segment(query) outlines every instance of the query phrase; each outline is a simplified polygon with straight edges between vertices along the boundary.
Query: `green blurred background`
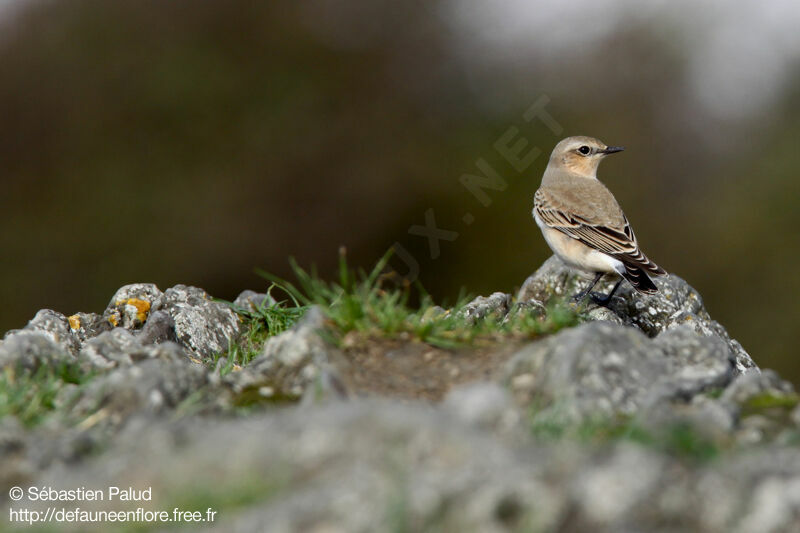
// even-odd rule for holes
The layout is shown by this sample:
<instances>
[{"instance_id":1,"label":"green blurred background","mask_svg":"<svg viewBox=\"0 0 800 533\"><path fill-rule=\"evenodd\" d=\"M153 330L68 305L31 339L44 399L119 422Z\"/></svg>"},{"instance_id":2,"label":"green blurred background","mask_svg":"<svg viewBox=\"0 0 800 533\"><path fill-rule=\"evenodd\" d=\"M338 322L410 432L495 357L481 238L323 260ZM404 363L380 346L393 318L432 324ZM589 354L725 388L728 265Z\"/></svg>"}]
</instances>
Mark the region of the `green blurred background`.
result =
<instances>
[{"instance_id":1,"label":"green blurred background","mask_svg":"<svg viewBox=\"0 0 800 533\"><path fill-rule=\"evenodd\" d=\"M21 327L41 307L65 312L101 311L119 285L151 281L163 289L178 283L198 285L220 298L232 299L245 288L264 289L254 266L289 277L288 255L331 274L340 245L346 245L351 263L368 267L396 241L420 263L420 280L437 299L453 300L462 286L472 293L513 290L551 254L529 214L547 154L562 135L590 135L628 149L603 164L599 177L616 193L649 256L699 289L712 316L724 324L762 367L771 367L800 384L796 341L800 212L797 208L800 159L800 6L795 2L653 2L577 0L563 5L525 1L311 2L0 0L0 205L3 215L0 330ZM524 173L517 172L493 147L498 138L511 127L544 153ZM483 158L509 183L505 191L487 191L492 202L485 207L460 184L460 175L476 172L477 159ZM431 208L438 227L459 233L454 241L441 241L441 256L431 259L426 238L408 233L410 225L423 225ZM524 121L523 112L542 98L564 133L557 136L539 120Z\"/></svg>"}]
</instances>

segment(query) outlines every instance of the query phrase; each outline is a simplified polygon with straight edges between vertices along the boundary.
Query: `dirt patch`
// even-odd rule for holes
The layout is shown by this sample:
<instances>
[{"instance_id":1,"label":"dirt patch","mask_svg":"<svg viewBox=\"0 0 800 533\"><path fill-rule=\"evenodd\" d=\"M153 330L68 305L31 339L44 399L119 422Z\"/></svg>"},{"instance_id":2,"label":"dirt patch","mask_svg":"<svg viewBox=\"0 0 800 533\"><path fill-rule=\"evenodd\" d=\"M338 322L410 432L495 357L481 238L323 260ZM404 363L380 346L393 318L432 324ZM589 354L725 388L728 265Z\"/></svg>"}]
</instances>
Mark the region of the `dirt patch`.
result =
<instances>
[{"instance_id":1,"label":"dirt patch","mask_svg":"<svg viewBox=\"0 0 800 533\"><path fill-rule=\"evenodd\" d=\"M422 342L399 339L362 338L348 342L348 347L344 350L345 368L341 369L342 376L356 394L368 396L373 395L433 401L440 401L453 386L474 381L492 379L521 344L518 340L467 347L451 350L441 349Z\"/></svg>"}]
</instances>

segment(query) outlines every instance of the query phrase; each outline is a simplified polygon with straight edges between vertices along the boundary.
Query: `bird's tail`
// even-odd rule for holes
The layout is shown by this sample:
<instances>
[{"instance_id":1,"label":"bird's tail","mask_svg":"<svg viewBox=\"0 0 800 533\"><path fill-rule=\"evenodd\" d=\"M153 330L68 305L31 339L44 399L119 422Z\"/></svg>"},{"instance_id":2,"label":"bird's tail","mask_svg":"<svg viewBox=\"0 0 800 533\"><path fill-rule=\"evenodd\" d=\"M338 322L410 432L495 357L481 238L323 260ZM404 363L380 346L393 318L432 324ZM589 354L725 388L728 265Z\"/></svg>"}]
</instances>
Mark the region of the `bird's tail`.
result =
<instances>
[{"instance_id":1,"label":"bird's tail","mask_svg":"<svg viewBox=\"0 0 800 533\"><path fill-rule=\"evenodd\" d=\"M638 292L649 294L656 293L658 289L645 270L637 266L624 263L625 269L623 276Z\"/></svg>"},{"instance_id":2,"label":"bird's tail","mask_svg":"<svg viewBox=\"0 0 800 533\"><path fill-rule=\"evenodd\" d=\"M666 275L666 271L651 260L646 256L645 256L641 250L637 248L635 252L627 254L623 260L622 258L623 263L631 263L634 265L629 268L638 268L650 274L657 276Z\"/></svg>"}]
</instances>

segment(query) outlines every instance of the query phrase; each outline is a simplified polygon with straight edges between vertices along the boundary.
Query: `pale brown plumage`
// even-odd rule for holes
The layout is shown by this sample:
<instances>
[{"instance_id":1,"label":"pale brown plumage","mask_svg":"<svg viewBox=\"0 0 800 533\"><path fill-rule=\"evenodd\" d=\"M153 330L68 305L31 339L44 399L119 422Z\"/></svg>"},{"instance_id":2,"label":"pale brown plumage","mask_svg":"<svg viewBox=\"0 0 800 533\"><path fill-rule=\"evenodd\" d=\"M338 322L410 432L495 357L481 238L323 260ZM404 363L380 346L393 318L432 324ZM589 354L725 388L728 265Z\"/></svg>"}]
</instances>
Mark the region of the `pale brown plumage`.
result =
<instances>
[{"instance_id":1,"label":"pale brown plumage","mask_svg":"<svg viewBox=\"0 0 800 533\"><path fill-rule=\"evenodd\" d=\"M625 263L637 266L655 275L665 274L665 271L645 256L640 249L632 227L610 191L598 180L566 175L556 178L551 186L539 189L534 196L534 211L548 227L558 230L592 248L615 258Z\"/></svg>"},{"instance_id":2,"label":"pale brown plumage","mask_svg":"<svg viewBox=\"0 0 800 533\"><path fill-rule=\"evenodd\" d=\"M551 248L563 260L577 268L595 273L616 273L622 275L640 292L656 292L657 288L647 275L665 275L665 271L644 255L639 246L631 225L612 194L595 176L601 158L622 149L607 146L599 140L588 137L571 137L560 142L553 151L540 188L535 194L533 214ZM570 238L559 237L560 233Z\"/></svg>"}]
</instances>

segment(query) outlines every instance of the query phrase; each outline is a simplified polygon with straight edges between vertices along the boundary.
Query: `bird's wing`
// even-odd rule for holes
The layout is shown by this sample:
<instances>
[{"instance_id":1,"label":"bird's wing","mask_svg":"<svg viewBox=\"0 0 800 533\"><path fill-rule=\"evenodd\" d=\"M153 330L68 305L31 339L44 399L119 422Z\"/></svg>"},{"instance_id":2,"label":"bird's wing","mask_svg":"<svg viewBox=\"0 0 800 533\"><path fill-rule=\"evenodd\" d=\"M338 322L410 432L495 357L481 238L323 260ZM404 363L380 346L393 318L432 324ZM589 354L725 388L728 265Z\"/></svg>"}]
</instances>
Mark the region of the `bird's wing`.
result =
<instances>
[{"instance_id":1,"label":"bird's wing","mask_svg":"<svg viewBox=\"0 0 800 533\"><path fill-rule=\"evenodd\" d=\"M655 274L660 274L665 272L645 256L639 248L634 232L628 220L618 207L613 197L608 192L613 210L598 214L590 212L593 205L571 201L568 209L565 205L566 198L560 197L557 190L538 189L534 199L534 211L542 222L549 227L558 230L592 248L615 258L625 263L635 265ZM609 205L607 200L604 205Z\"/></svg>"}]
</instances>

